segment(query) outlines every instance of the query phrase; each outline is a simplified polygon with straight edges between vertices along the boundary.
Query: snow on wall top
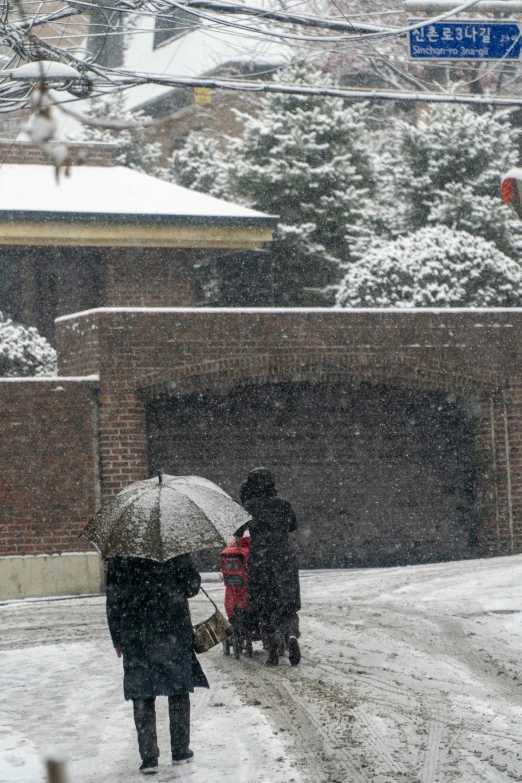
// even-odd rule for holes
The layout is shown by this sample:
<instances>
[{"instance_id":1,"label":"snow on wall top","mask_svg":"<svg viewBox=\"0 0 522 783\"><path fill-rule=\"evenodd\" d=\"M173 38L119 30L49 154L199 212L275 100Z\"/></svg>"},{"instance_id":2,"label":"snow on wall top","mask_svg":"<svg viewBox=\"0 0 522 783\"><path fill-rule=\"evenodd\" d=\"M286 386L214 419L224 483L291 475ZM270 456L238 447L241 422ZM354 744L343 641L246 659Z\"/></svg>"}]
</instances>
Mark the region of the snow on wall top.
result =
<instances>
[{"instance_id":1,"label":"snow on wall top","mask_svg":"<svg viewBox=\"0 0 522 783\"><path fill-rule=\"evenodd\" d=\"M0 377L0 383L24 383L28 382L43 383L72 383L95 382L99 382L100 378L99 374L91 374L93 375L81 376L10 376Z\"/></svg>"},{"instance_id":2,"label":"snow on wall top","mask_svg":"<svg viewBox=\"0 0 522 783\"><path fill-rule=\"evenodd\" d=\"M465 314L485 315L506 314L516 316L522 315L522 308L512 307L498 307L494 308L484 307L404 308L395 307L379 308L343 308L321 307L201 307L194 308L181 307L100 307L61 316L55 319L56 323L100 313L189 313L198 315L209 314L229 313L237 315L244 314L300 314L329 313L337 316L351 314L418 314L432 315ZM512 324L501 324L505 327Z\"/></svg>"},{"instance_id":3,"label":"snow on wall top","mask_svg":"<svg viewBox=\"0 0 522 783\"><path fill-rule=\"evenodd\" d=\"M8 213L11 220L15 213L34 213L16 216L37 219L44 216L52 219L52 213L59 219L72 214L80 215L135 216L147 217L158 216L180 220L184 218L202 220L209 218L234 221L275 222L275 219L262 213L157 179L151 176L122 167L81 166L73 168L70 177L61 177L57 184L53 166L5 164L0 168L0 221L3 213Z\"/></svg>"}]
</instances>

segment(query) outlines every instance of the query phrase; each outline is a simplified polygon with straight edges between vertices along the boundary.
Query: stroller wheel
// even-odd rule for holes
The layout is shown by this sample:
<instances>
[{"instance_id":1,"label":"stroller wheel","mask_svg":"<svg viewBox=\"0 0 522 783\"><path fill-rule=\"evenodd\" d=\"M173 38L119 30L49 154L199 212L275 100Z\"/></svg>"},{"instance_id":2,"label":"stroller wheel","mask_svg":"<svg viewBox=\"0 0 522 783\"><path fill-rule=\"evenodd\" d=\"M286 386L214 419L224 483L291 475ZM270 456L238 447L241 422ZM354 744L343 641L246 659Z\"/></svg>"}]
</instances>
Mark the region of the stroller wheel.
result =
<instances>
[{"instance_id":1,"label":"stroller wheel","mask_svg":"<svg viewBox=\"0 0 522 783\"><path fill-rule=\"evenodd\" d=\"M232 643L234 654L235 659L239 661L240 657L242 646L242 642L241 638L238 634L234 634L232 638Z\"/></svg>"}]
</instances>

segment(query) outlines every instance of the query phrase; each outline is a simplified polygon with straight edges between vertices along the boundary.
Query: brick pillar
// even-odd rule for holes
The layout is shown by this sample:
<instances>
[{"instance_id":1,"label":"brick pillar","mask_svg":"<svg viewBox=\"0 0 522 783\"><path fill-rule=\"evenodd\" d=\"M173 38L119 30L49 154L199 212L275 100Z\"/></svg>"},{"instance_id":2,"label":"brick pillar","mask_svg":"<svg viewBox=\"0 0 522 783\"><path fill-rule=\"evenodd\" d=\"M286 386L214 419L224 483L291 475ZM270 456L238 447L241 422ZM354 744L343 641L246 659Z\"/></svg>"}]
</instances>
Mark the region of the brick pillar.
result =
<instances>
[{"instance_id":1,"label":"brick pillar","mask_svg":"<svg viewBox=\"0 0 522 783\"><path fill-rule=\"evenodd\" d=\"M99 397L99 442L101 474L102 501L107 501L124 488L128 484L148 477L147 435L145 406L130 389L119 391L102 391Z\"/></svg>"},{"instance_id":2,"label":"brick pillar","mask_svg":"<svg viewBox=\"0 0 522 783\"><path fill-rule=\"evenodd\" d=\"M502 412L504 423L505 454L507 477L508 477L506 489L508 496L508 528L507 542L510 553L522 553L522 376L511 376L508 386L502 395Z\"/></svg>"},{"instance_id":3,"label":"brick pillar","mask_svg":"<svg viewBox=\"0 0 522 783\"><path fill-rule=\"evenodd\" d=\"M522 552L522 379L515 378L489 400L484 402L477 435L477 487L478 531L481 554L485 556L506 555Z\"/></svg>"},{"instance_id":4,"label":"brick pillar","mask_svg":"<svg viewBox=\"0 0 522 783\"><path fill-rule=\"evenodd\" d=\"M501 397L493 397L482 402L480 418L478 422L476 444L478 541L480 554L485 557L503 554L508 528L508 512L506 487L505 448Z\"/></svg>"}]
</instances>

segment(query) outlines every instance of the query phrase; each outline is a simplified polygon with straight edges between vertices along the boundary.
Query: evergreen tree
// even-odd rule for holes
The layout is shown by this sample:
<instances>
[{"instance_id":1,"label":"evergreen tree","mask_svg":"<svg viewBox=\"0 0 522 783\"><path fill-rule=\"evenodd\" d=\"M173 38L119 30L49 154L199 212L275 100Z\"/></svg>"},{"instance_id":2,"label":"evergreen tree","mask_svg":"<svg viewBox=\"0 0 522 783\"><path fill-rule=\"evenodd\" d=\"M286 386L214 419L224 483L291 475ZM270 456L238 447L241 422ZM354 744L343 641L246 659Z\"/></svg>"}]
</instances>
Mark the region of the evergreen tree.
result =
<instances>
[{"instance_id":1,"label":"evergreen tree","mask_svg":"<svg viewBox=\"0 0 522 783\"><path fill-rule=\"evenodd\" d=\"M504 253L517 258L522 247L522 227L510 210L499 198L500 175L517 163L516 134L508 123L488 112L479 114L467 107L441 104L430 107L417 125L395 120L393 129L382 146L380 160L382 175L379 191L382 231L389 238L413 232L425 226L440 224L480 236L494 243Z\"/></svg>"},{"instance_id":2,"label":"evergreen tree","mask_svg":"<svg viewBox=\"0 0 522 783\"><path fill-rule=\"evenodd\" d=\"M19 376L46 376L56 374L57 370L56 352L44 337L40 335L35 328L29 328L14 323L11 319L5 318L0 311L0 376L4 377Z\"/></svg>"},{"instance_id":3,"label":"evergreen tree","mask_svg":"<svg viewBox=\"0 0 522 783\"><path fill-rule=\"evenodd\" d=\"M146 129L118 130L95 128L84 126L83 135L86 140L117 144L117 164L150 174L155 174L158 161L161 155L161 143L149 141ZM130 124L137 124L144 115L142 111L132 112L126 108L123 94L117 93L108 99L97 98L90 101L90 116L96 119L126 121Z\"/></svg>"},{"instance_id":4,"label":"evergreen tree","mask_svg":"<svg viewBox=\"0 0 522 783\"><path fill-rule=\"evenodd\" d=\"M368 109L365 104L345 105L343 100L329 97L270 94L262 99L256 116L237 113L244 126L241 138L229 139L226 151L220 154L216 147L203 147L201 139L190 139L188 147L172 156L170 174L177 182L237 201L269 214L279 215L280 221L271 249L276 260L272 268L271 283L274 305L298 305L318 301L320 289L340 280L340 265L352 259L352 247L362 234L369 234L373 214L371 198L374 188L374 177L367 142L366 118ZM325 86L331 83L330 77L309 66L293 64L274 77L280 82L313 86Z\"/></svg>"},{"instance_id":5,"label":"evergreen tree","mask_svg":"<svg viewBox=\"0 0 522 783\"><path fill-rule=\"evenodd\" d=\"M522 306L522 269L518 263L504 254L492 243L463 231L459 231L443 226L421 229L406 236L370 249L360 261L347 267L345 277L338 291L337 304L343 307L475 307Z\"/></svg>"},{"instance_id":6,"label":"evergreen tree","mask_svg":"<svg viewBox=\"0 0 522 783\"><path fill-rule=\"evenodd\" d=\"M159 175L166 180L187 188L211 194L217 197L227 197L227 184L223 156L220 152L218 142L199 133L195 132L190 134L184 146L180 149L174 151L169 161L169 167L160 171Z\"/></svg>"}]
</instances>

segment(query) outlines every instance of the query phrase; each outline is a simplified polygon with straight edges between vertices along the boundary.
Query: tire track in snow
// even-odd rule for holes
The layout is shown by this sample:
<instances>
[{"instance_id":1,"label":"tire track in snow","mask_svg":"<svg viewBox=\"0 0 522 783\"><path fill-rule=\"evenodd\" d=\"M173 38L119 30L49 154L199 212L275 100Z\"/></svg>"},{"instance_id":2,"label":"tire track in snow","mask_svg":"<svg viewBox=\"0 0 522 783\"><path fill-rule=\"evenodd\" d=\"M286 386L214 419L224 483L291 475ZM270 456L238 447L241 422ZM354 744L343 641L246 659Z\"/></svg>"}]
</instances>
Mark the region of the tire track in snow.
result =
<instances>
[{"instance_id":1,"label":"tire track in snow","mask_svg":"<svg viewBox=\"0 0 522 783\"><path fill-rule=\"evenodd\" d=\"M379 733L372 726L371 718L360 708L354 709L354 715L362 728L365 734L369 739L373 749L380 759L381 763L385 765L391 772L408 774L403 766L395 761L388 751L386 744Z\"/></svg>"},{"instance_id":2,"label":"tire track in snow","mask_svg":"<svg viewBox=\"0 0 522 783\"><path fill-rule=\"evenodd\" d=\"M308 716L329 752L334 758L341 759L343 764L345 773L349 774L349 780L353 783L365 783L366 778L362 776L353 761L350 754L342 747L338 746L338 738L333 738L315 710L308 705L302 698L298 696L292 683L286 680L280 683L290 697Z\"/></svg>"},{"instance_id":3,"label":"tire track in snow","mask_svg":"<svg viewBox=\"0 0 522 783\"><path fill-rule=\"evenodd\" d=\"M423 766L420 775L422 783L436 783L439 779L441 749L445 732L444 710L441 709L440 714L429 721L428 732Z\"/></svg>"},{"instance_id":4,"label":"tire track in snow","mask_svg":"<svg viewBox=\"0 0 522 783\"><path fill-rule=\"evenodd\" d=\"M416 770L409 764L402 764L393 758L387 747L386 740L373 724L373 720L379 720L378 716L366 715L364 709L355 706L352 689L347 684L346 679L330 677L326 667L320 667L320 680L314 678L314 669L310 671L306 664L296 671L285 667L267 672L254 664L246 664L255 669L255 685L262 685L264 697L268 700L273 719L274 695L278 695L279 704L286 704L285 710L296 713L295 704L299 714L305 715L319 737L321 745L329 758L335 761L336 766L342 769L342 778L355 783L365 783L371 767L375 767L380 779L398 776L402 779L417 779ZM344 723L338 718L350 711L350 719ZM356 728L362 738L354 741L353 735ZM291 719L291 731L295 730L294 720ZM349 750L350 744L354 750Z\"/></svg>"},{"instance_id":5,"label":"tire track in snow","mask_svg":"<svg viewBox=\"0 0 522 783\"><path fill-rule=\"evenodd\" d=\"M400 689L389 684L384 683L376 677L372 677L352 672L345 673L334 667L324 663L316 663L315 668L323 679L329 682L334 690L340 692L349 690L352 695L356 694L357 701L362 705L372 703L384 710L385 719L398 727L398 733L402 738L406 732L402 724L406 721L409 731L420 741L421 733L419 729L427 723L426 712L435 711L435 706L429 706L415 693L404 693L404 688ZM415 765L415 754L412 747L405 747L404 762L400 763L389 752L387 743L371 722L376 716L368 715L364 707L358 706L353 708L353 714L363 735L363 741L380 760L387 772L409 777L417 778L417 771L421 764ZM307 675L305 667L302 674ZM384 695L379 691L380 686ZM374 693L368 693L368 689Z\"/></svg>"},{"instance_id":6,"label":"tire track in snow","mask_svg":"<svg viewBox=\"0 0 522 783\"><path fill-rule=\"evenodd\" d=\"M381 706L389 708L407 715L424 715L426 710L436 711L438 707L438 701L417 693L403 685L395 686L374 675L369 674L359 669L355 670L351 668L347 670L317 661L313 663L314 667L323 672L322 676L331 677L337 686L346 687L348 683L353 688L366 688L369 692L364 692L364 700L373 701Z\"/></svg>"},{"instance_id":7,"label":"tire track in snow","mask_svg":"<svg viewBox=\"0 0 522 783\"><path fill-rule=\"evenodd\" d=\"M502 698L517 706L522 706L522 688L515 687L512 679L506 676L501 670L493 673L491 663L487 663L468 641L460 622L454 618L444 617L439 620L441 632L452 644L455 657L463 662L467 672L472 674L483 685L494 692L497 697Z\"/></svg>"},{"instance_id":8,"label":"tire track in snow","mask_svg":"<svg viewBox=\"0 0 522 783\"><path fill-rule=\"evenodd\" d=\"M242 661L238 663L224 659L220 665L227 673L234 672L234 681L245 700L253 699L252 703L263 711L276 730L285 732L290 739L289 749L302 773L313 783L366 783L348 757L347 752L339 750L339 737L329 737L315 711L297 697L293 688L287 688L284 678L291 674L289 669L266 671L263 664L256 661Z\"/></svg>"}]
</instances>

